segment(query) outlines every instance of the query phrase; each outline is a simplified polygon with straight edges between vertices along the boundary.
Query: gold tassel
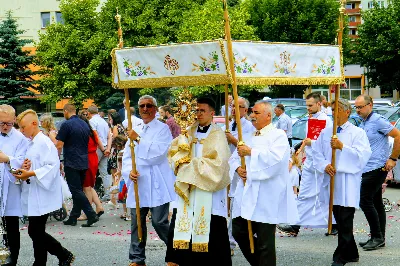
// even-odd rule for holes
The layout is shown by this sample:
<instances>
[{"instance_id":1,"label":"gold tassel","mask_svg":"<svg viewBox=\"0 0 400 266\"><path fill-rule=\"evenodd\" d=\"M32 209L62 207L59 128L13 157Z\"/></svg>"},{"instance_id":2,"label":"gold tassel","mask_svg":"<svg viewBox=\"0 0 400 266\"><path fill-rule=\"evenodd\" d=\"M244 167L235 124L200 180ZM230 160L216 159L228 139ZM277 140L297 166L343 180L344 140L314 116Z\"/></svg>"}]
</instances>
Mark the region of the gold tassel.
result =
<instances>
[{"instance_id":1,"label":"gold tassel","mask_svg":"<svg viewBox=\"0 0 400 266\"><path fill-rule=\"evenodd\" d=\"M195 252L208 252L208 243L192 243L192 251Z\"/></svg>"},{"instance_id":2,"label":"gold tassel","mask_svg":"<svg viewBox=\"0 0 400 266\"><path fill-rule=\"evenodd\" d=\"M180 144L178 147L179 150L182 151L189 151L190 149L189 145L187 144Z\"/></svg>"},{"instance_id":3,"label":"gold tassel","mask_svg":"<svg viewBox=\"0 0 400 266\"><path fill-rule=\"evenodd\" d=\"M189 245L190 243L189 241L181 240L174 240L173 243L173 248L176 249L189 249Z\"/></svg>"}]
</instances>

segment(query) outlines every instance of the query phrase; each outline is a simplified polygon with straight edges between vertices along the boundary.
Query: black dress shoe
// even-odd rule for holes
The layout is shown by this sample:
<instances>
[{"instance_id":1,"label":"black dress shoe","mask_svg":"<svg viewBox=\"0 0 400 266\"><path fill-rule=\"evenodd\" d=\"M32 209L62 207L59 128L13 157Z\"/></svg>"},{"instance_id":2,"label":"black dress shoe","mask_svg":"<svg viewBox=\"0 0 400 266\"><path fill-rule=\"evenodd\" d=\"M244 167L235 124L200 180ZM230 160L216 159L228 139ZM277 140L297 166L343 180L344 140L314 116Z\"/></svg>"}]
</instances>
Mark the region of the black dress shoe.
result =
<instances>
[{"instance_id":1,"label":"black dress shoe","mask_svg":"<svg viewBox=\"0 0 400 266\"><path fill-rule=\"evenodd\" d=\"M371 239L366 240L368 241L360 241L359 244L360 247L364 247Z\"/></svg>"},{"instance_id":2,"label":"black dress shoe","mask_svg":"<svg viewBox=\"0 0 400 266\"><path fill-rule=\"evenodd\" d=\"M97 213L97 217L101 218L99 217L102 216L104 213L104 211L100 211Z\"/></svg>"},{"instance_id":3,"label":"black dress shoe","mask_svg":"<svg viewBox=\"0 0 400 266\"><path fill-rule=\"evenodd\" d=\"M340 260L336 260L338 261L334 261L331 265L332 266L343 266L347 263Z\"/></svg>"},{"instance_id":4,"label":"black dress shoe","mask_svg":"<svg viewBox=\"0 0 400 266\"><path fill-rule=\"evenodd\" d=\"M296 237L298 235L299 231L300 230L296 230L290 225L288 225L284 224L280 225L279 224L275 226L281 231L285 233Z\"/></svg>"},{"instance_id":5,"label":"black dress shoe","mask_svg":"<svg viewBox=\"0 0 400 266\"><path fill-rule=\"evenodd\" d=\"M355 257L357 258L348 259L347 262L359 262L359 257Z\"/></svg>"},{"instance_id":6,"label":"black dress shoe","mask_svg":"<svg viewBox=\"0 0 400 266\"><path fill-rule=\"evenodd\" d=\"M68 220L64 221L63 222L64 225L68 225L75 226L77 225L77 221L78 220L74 219L69 218Z\"/></svg>"},{"instance_id":7,"label":"black dress shoe","mask_svg":"<svg viewBox=\"0 0 400 266\"><path fill-rule=\"evenodd\" d=\"M329 232L325 233L325 236L327 236L331 235L336 236L338 234L338 230L336 228L332 228L331 233L327 233Z\"/></svg>"},{"instance_id":8,"label":"black dress shoe","mask_svg":"<svg viewBox=\"0 0 400 266\"><path fill-rule=\"evenodd\" d=\"M70 252L68 250L68 254L67 254L65 259L64 260L60 260L59 262L59 266L70 266L73 261L75 260L75 256Z\"/></svg>"},{"instance_id":9,"label":"black dress shoe","mask_svg":"<svg viewBox=\"0 0 400 266\"><path fill-rule=\"evenodd\" d=\"M363 249L366 250L374 250L380 247L384 247L385 245L385 240L382 238L372 238L367 244L363 246Z\"/></svg>"},{"instance_id":10,"label":"black dress shoe","mask_svg":"<svg viewBox=\"0 0 400 266\"><path fill-rule=\"evenodd\" d=\"M93 224L99 221L99 217L96 215L92 218L88 219L86 224L82 224L82 227L89 227Z\"/></svg>"}]
</instances>

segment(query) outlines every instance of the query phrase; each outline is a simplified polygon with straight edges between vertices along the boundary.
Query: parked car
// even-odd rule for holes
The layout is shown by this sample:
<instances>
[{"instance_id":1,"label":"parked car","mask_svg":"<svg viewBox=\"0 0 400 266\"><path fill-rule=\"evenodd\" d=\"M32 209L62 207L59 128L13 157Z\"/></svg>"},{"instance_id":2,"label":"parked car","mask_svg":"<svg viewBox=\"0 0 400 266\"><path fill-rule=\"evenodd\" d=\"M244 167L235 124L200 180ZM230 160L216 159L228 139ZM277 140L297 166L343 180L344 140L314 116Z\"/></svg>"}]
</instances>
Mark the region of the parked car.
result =
<instances>
[{"instance_id":1,"label":"parked car","mask_svg":"<svg viewBox=\"0 0 400 266\"><path fill-rule=\"evenodd\" d=\"M386 107L395 106L392 100L390 99L380 98L376 98L378 99L373 99L373 103L375 107L381 106ZM350 100L349 103L353 106L354 106L355 100Z\"/></svg>"},{"instance_id":2,"label":"parked car","mask_svg":"<svg viewBox=\"0 0 400 266\"><path fill-rule=\"evenodd\" d=\"M306 113L307 115L307 107L305 106L298 106L294 107L285 107L285 112L288 116L292 118L292 125L301 117L303 117ZM275 126L277 122L279 118L274 115L272 122Z\"/></svg>"},{"instance_id":3,"label":"parked car","mask_svg":"<svg viewBox=\"0 0 400 266\"><path fill-rule=\"evenodd\" d=\"M305 99L295 98L281 98L271 99L268 97L264 97L263 101L264 100L265 100L272 104L273 108L274 107L278 104L282 104L286 107L291 106L305 106L306 104L306 103Z\"/></svg>"},{"instance_id":4,"label":"parked car","mask_svg":"<svg viewBox=\"0 0 400 266\"><path fill-rule=\"evenodd\" d=\"M393 180L391 180L391 183L400 183L400 165L398 162L395 167L393 169ZM390 154L391 152L393 147L393 143L394 141L392 137L389 137L390 149ZM400 119L398 119L395 124L395 127L400 130Z\"/></svg>"},{"instance_id":5,"label":"parked car","mask_svg":"<svg viewBox=\"0 0 400 266\"><path fill-rule=\"evenodd\" d=\"M374 106L373 111L387 118L393 125L397 123L396 122L400 117L400 107L388 107L378 106L380 107L375 107Z\"/></svg>"},{"instance_id":6,"label":"parked car","mask_svg":"<svg viewBox=\"0 0 400 266\"><path fill-rule=\"evenodd\" d=\"M306 128L308 119L308 116L298 120L293 126L292 129L292 143L293 147L303 141L306 137ZM350 122L358 127L361 124L362 120L358 115L350 115L349 122Z\"/></svg>"}]
</instances>

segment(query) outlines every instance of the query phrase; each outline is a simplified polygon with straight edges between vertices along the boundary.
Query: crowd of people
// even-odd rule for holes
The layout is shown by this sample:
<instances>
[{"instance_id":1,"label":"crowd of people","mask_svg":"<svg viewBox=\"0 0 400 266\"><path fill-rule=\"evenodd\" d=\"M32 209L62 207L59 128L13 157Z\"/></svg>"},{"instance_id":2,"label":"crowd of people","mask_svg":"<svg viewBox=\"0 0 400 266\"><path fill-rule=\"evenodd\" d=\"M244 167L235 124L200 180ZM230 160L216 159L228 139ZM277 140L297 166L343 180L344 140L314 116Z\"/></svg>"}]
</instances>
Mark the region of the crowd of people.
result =
<instances>
[{"instance_id":1,"label":"crowd of people","mask_svg":"<svg viewBox=\"0 0 400 266\"><path fill-rule=\"evenodd\" d=\"M108 122L99 115L99 110L95 105L78 112L73 104L66 104L63 109L65 120L57 131L51 116L47 114L38 117L35 111L27 110L16 116L14 108L8 105L0 105L0 213L6 233L5 240L11 254L4 265L17 265L20 247L19 224L18 216L27 215L29 222L28 232L33 242L35 266L46 265L47 253L58 257L60 265L70 265L76 257L45 231L45 225L50 212L61 208L63 201L63 184L64 178L72 195L73 207L63 225L76 226L78 221L87 221L81 227L90 227L99 220L104 211L102 200L111 209L122 203L124 211L120 218L131 221L131 239L129 247L129 266L145 265L147 232L146 217L150 214L152 224L158 235L167 247L165 261L168 266L224 265L232 265L233 250L237 244L250 265L276 265L275 233L277 228L284 232L298 236L301 227L327 227L329 212L329 188L331 177L335 178L333 200L333 234L338 234L338 244L330 263L334 266L359 261L360 256L353 234L354 210L361 208L370 226L371 238L358 244L365 250L374 250L385 246L385 226L386 222L381 189L388 171L392 170L400 154L400 132L383 117L372 112L373 102L371 97L362 94L355 100L355 108L363 121L359 128L348 122L352 107L346 99L339 99L337 109L317 93L311 93L305 98L310 121L314 120L324 121L324 127L314 139L306 138L301 146L291 147L292 122L281 103L274 107L266 100L257 101L248 116L250 102L239 96L236 107L231 95L228 108L222 107L221 114L228 110L231 118L228 129L212 123L216 112L215 102L209 98L197 98L196 122L187 129L181 129L173 117L173 109L169 106L158 106L155 98L149 95L142 96L138 101L139 119L135 114L135 109L124 102L124 109L108 111ZM105 195L100 199L94 187L97 175L102 181ZM236 110L238 110L244 142L239 142ZM250 252L249 223L252 228L255 252ZM333 123L329 111L337 116L337 133L333 134ZM332 149L336 150L336 163L331 163ZM140 197L140 211L136 211L136 196ZM279 118L275 127L272 123L273 112ZM389 148L388 136L394 139L393 150ZM143 236L139 239L139 219ZM128 129L129 112L132 126ZM135 196L135 184L139 186Z\"/></svg>"}]
</instances>

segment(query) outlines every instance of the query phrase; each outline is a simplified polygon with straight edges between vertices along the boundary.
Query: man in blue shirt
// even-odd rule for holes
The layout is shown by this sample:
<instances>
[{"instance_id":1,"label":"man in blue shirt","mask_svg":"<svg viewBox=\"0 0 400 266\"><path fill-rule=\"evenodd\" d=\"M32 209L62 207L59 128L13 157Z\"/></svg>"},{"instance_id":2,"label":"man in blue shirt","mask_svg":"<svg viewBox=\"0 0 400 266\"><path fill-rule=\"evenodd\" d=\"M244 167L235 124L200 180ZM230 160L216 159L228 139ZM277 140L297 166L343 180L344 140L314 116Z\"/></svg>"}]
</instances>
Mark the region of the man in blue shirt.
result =
<instances>
[{"instance_id":1,"label":"man in blue shirt","mask_svg":"<svg viewBox=\"0 0 400 266\"><path fill-rule=\"evenodd\" d=\"M277 117L278 117L278 121L275 128L284 130L288 138L289 144L291 148L292 146L292 119L285 113L285 109L283 105L278 103L274 109L274 112Z\"/></svg>"},{"instance_id":2,"label":"man in blue shirt","mask_svg":"<svg viewBox=\"0 0 400 266\"><path fill-rule=\"evenodd\" d=\"M366 250L373 250L385 246L385 234L386 216L384 206L382 200L382 190L381 186L387 176L387 172L393 169L400 154L400 131L396 128L384 117L372 111L373 106L373 102L371 97L367 95L360 95L355 101L355 108L358 114L363 120L360 127L365 130L371 146L372 154L363 172L362 176L360 196L360 206L365 215L370 227L371 238L365 242L361 242L358 244ZM389 150L388 136L393 137L394 141L393 150Z\"/></svg>"},{"instance_id":3,"label":"man in blue shirt","mask_svg":"<svg viewBox=\"0 0 400 266\"><path fill-rule=\"evenodd\" d=\"M76 116L76 107L70 104L66 104L63 109L65 118L67 119L61 126L60 130L56 138L58 140L56 146L60 154L63 147L64 151L64 169L67 182L72 195L73 205L69 218L64 224L74 226L77 224L77 219L80 215L82 210L88 218L87 223L82 225L82 227L88 227L99 220L98 216L91 206L88 199L84 193L82 187L88 166L88 144L90 133L90 129L88 124Z\"/></svg>"}]
</instances>

